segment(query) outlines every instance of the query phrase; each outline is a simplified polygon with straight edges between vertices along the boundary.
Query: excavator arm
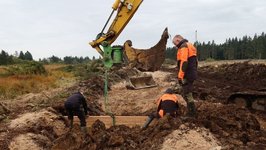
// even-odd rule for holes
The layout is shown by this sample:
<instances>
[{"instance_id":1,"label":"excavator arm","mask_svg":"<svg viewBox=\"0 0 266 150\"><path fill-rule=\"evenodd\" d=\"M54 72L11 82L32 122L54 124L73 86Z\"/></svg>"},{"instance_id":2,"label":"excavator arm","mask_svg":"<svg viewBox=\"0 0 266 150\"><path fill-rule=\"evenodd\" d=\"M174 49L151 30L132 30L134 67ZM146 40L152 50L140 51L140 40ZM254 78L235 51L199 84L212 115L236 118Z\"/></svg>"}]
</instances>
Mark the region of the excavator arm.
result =
<instances>
[{"instance_id":1,"label":"excavator arm","mask_svg":"<svg viewBox=\"0 0 266 150\"><path fill-rule=\"evenodd\" d=\"M112 7L113 10L106 23L103 29L96 39L89 43L92 47L96 49L104 58L105 56L105 47L107 47L111 45L117 38L123 30L135 13L139 7L143 0L115 0L115 1ZM117 11L117 13L112 23L107 32L108 33L103 33L105 28L109 21L115 11ZM102 50L100 46L104 46L104 50Z\"/></svg>"}]
</instances>

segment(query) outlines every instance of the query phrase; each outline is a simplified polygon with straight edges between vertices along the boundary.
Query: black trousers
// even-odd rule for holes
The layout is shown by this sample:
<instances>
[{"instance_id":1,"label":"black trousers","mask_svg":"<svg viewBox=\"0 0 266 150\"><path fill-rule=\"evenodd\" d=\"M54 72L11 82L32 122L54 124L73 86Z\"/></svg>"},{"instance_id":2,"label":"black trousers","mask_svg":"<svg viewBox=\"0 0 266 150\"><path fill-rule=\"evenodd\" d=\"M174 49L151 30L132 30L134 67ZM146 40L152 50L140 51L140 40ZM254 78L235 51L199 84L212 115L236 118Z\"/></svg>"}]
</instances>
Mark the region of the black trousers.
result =
<instances>
[{"instance_id":1,"label":"black trousers","mask_svg":"<svg viewBox=\"0 0 266 150\"><path fill-rule=\"evenodd\" d=\"M79 116L78 117L80 121L80 126L82 127L86 126L86 119L84 109L80 106L74 106L68 103L65 103L65 108L67 112L68 118L69 120L73 120L74 115L75 116Z\"/></svg>"},{"instance_id":2,"label":"black trousers","mask_svg":"<svg viewBox=\"0 0 266 150\"><path fill-rule=\"evenodd\" d=\"M160 114L156 111L157 112L153 112L148 116L153 119L153 118L157 118L157 119L161 118ZM176 116L177 118L177 111L175 112L169 113L170 115L171 116L175 118Z\"/></svg>"}]
</instances>

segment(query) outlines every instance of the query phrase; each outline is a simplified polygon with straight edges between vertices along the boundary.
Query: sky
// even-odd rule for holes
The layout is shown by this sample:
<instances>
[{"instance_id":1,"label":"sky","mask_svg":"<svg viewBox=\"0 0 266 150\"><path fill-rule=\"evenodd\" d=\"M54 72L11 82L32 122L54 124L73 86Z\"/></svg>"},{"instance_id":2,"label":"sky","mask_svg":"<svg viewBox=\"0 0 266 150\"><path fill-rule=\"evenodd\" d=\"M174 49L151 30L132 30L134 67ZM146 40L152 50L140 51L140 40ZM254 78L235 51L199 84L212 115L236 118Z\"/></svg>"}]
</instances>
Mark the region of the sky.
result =
<instances>
[{"instance_id":1,"label":"sky","mask_svg":"<svg viewBox=\"0 0 266 150\"><path fill-rule=\"evenodd\" d=\"M36 61L40 58L47 58L53 55L63 58L65 56L81 56L86 57L99 56L96 50L92 48L88 43L93 40L103 27L112 9L113 0L22 0L0 0L0 48L12 55L17 51L30 51ZM206 42L214 40L217 43L223 43L228 37L236 37L240 38L245 35L254 36L255 33L260 34L266 31L266 0L191 0L187 1L175 0L144 0L140 7L131 20L114 43L114 45L122 45L125 41L129 39L133 41L133 47L138 48L148 48L154 45L158 42L165 27L167 27L172 38L176 34L181 34L191 42L195 42L195 32L197 29L198 41L202 42ZM167 44L168 48L173 46L170 37Z\"/></svg>"}]
</instances>

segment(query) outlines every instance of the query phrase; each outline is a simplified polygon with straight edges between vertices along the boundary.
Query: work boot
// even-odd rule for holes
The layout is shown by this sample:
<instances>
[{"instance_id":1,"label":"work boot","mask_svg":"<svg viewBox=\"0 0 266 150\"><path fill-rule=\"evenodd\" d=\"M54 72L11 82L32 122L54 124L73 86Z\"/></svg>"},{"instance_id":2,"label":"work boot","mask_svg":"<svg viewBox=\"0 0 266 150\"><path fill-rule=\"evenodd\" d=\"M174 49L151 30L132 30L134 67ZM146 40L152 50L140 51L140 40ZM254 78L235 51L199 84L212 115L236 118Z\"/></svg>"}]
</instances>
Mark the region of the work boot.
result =
<instances>
[{"instance_id":1,"label":"work boot","mask_svg":"<svg viewBox=\"0 0 266 150\"><path fill-rule=\"evenodd\" d=\"M69 125L70 131L73 127L73 119L70 119L70 127Z\"/></svg>"},{"instance_id":2,"label":"work boot","mask_svg":"<svg viewBox=\"0 0 266 150\"><path fill-rule=\"evenodd\" d=\"M152 121L154 118L149 116L143 126L142 129L146 129Z\"/></svg>"},{"instance_id":3,"label":"work boot","mask_svg":"<svg viewBox=\"0 0 266 150\"><path fill-rule=\"evenodd\" d=\"M86 126L82 126L81 129L81 130L84 134L85 136L87 133L87 127Z\"/></svg>"},{"instance_id":4,"label":"work boot","mask_svg":"<svg viewBox=\"0 0 266 150\"><path fill-rule=\"evenodd\" d=\"M194 102L190 102L187 104L188 110L188 116L191 117L196 118L197 116L195 105L195 103Z\"/></svg>"}]
</instances>

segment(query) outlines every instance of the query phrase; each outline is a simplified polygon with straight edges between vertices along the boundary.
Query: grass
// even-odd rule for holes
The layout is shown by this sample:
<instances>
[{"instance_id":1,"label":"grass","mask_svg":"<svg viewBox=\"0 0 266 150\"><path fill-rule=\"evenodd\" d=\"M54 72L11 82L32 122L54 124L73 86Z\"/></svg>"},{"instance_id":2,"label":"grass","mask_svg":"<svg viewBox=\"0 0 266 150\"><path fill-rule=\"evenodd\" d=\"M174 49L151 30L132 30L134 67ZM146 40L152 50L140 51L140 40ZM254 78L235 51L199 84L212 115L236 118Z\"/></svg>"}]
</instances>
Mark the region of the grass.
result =
<instances>
[{"instance_id":1,"label":"grass","mask_svg":"<svg viewBox=\"0 0 266 150\"><path fill-rule=\"evenodd\" d=\"M6 76L7 72L5 68L6 67L0 66L0 77Z\"/></svg>"},{"instance_id":2,"label":"grass","mask_svg":"<svg viewBox=\"0 0 266 150\"><path fill-rule=\"evenodd\" d=\"M58 65L46 65L45 67L48 73L47 75L15 75L5 76L5 71L2 66L0 69L0 98L3 99L11 99L17 97L17 96L29 93L37 93L46 90L58 87L62 84L62 79L66 79L66 78L70 79L75 77L71 73L60 70L58 68L62 67L65 65L60 65L56 64Z\"/></svg>"}]
</instances>

